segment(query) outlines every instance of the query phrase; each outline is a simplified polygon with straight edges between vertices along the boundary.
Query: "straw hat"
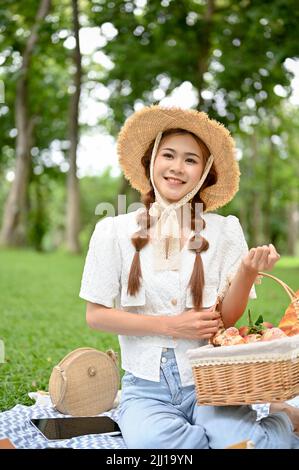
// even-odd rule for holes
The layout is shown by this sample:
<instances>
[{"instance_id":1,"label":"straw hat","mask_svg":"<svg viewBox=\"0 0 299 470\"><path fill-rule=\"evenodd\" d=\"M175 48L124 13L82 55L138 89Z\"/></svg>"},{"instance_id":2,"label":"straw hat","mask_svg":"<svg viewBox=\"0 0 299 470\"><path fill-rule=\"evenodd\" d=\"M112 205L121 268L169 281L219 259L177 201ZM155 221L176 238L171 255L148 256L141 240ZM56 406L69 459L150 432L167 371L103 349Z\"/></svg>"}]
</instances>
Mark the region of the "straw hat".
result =
<instances>
[{"instance_id":1,"label":"straw hat","mask_svg":"<svg viewBox=\"0 0 299 470\"><path fill-rule=\"evenodd\" d=\"M225 205L232 199L238 190L240 173L235 154L235 144L228 130L220 123L209 118L206 113L188 109L183 109L176 107L166 108L154 105L136 112L127 119L119 133L117 144L117 149L120 165L126 178L134 189L143 194L148 192L151 188L150 183L145 173L141 160L150 144L156 137L158 133L173 128L181 128L191 132L198 136L207 146L214 158L214 164L217 174L217 183L203 190L200 195L206 206L206 211L212 211Z\"/></svg>"}]
</instances>

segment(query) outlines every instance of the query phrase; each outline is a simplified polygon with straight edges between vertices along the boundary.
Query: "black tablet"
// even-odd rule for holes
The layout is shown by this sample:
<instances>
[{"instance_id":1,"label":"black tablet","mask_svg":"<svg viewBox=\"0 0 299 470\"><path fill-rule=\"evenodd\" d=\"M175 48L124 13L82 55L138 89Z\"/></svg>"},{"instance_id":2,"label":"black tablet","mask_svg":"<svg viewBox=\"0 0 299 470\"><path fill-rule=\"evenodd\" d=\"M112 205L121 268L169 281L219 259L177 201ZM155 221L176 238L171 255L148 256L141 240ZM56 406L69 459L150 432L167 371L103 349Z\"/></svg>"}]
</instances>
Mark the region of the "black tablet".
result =
<instances>
[{"instance_id":1,"label":"black tablet","mask_svg":"<svg viewBox=\"0 0 299 470\"><path fill-rule=\"evenodd\" d=\"M99 434L120 435L121 433L120 429L117 423L109 417L105 416L98 416L94 417L82 417L60 418L49 418L31 419L30 422L39 432L41 432L46 439L50 440L69 439L78 436L93 434Z\"/></svg>"}]
</instances>

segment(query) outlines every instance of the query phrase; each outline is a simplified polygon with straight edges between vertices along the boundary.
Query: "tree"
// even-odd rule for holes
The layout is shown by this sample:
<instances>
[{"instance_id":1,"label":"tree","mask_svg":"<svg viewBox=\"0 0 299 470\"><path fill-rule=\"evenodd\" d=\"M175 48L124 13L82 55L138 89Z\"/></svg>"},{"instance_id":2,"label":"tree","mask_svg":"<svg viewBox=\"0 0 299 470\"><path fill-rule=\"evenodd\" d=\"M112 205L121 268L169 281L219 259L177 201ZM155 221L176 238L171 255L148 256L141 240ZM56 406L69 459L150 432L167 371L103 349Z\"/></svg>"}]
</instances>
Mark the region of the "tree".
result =
<instances>
[{"instance_id":1,"label":"tree","mask_svg":"<svg viewBox=\"0 0 299 470\"><path fill-rule=\"evenodd\" d=\"M69 122L69 139L70 143L69 156L69 168L67 182L67 202L66 225L66 240L69 251L76 253L80 252L79 236L80 226L80 204L79 185L76 172L77 170L77 166L76 161L77 157L78 135L79 131L78 126L79 107L81 84L81 56L79 38L79 23L78 0L72 0L74 34L76 43L73 56L75 70L74 77L74 88L75 90L70 99Z\"/></svg>"},{"instance_id":2,"label":"tree","mask_svg":"<svg viewBox=\"0 0 299 470\"><path fill-rule=\"evenodd\" d=\"M114 65L103 82L110 90L109 105L113 111L113 118L106 122L111 132L116 135L126 118L139 106L157 104L165 97L169 96L174 89L186 81L190 82L197 99L197 108L220 120L232 130L235 136L239 131L239 121L251 111L250 106L255 106L254 112L257 114L260 108L266 110L279 105L281 98L274 93L274 86L279 84L290 93L290 76L283 67L284 59L296 53L296 23L299 13L295 0L277 0L273 2L222 0L208 0L200 2L194 0L170 1L163 2L156 0L151 1L138 8L131 2L116 0L112 2L95 2L90 17L94 24L112 24L115 29L115 34L102 49L109 57Z\"/></svg>"},{"instance_id":3,"label":"tree","mask_svg":"<svg viewBox=\"0 0 299 470\"><path fill-rule=\"evenodd\" d=\"M162 2L155 0L147 3L141 8L135 9L133 3L120 0L111 2L96 4L90 15L91 20L95 25L111 23L117 32L102 49L112 60L114 68L108 72L105 82L110 91L109 104L113 110L114 129L110 129L116 134L125 119L140 104L148 105L157 103L185 81L190 82L197 97L197 108L209 112L210 116L220 117L225 124L232 125L248 110L247 99L253 99L258 107L270 107L282 100L273 91L274 86L280 84L289 92L290 76L283 67L284 58L293 56L296 52L296 30L295 25L299 18L299 11L294 0L278 0L270 2L223 0L209 0L202 2L191 0L183 0L179 2ZM276 7L269 7L273 2Z\"/></svg>"},{"instance_id":4,"label":"tree","mask_svg":"<svg viewBox=\"0 0 299 470\"><path fill-rule=\"evenodd\" d=\"M298 187L299 149L297 141L298 130L298 110L286 102L283 105L272 110L268 110L261 121L256 120L254 124L243 128L243 132L238 137L238 146L242 151L242 158L240 162L242 176L240 190L236 198L238 204L234 206L242 217L242 224L247 232L247 237L251 246L272 243L276 244L283 253L295 254L298 235Z\"/></svg>"},{"instance_id":5,"label":"tree","mask_svg":"<svg viewBox=\"0 0 299 470\"><path fill-rule=\"evenodd\" d=\"M15 107L15 118L17 131L15 177L6 202L3 219L3 223L0 235L0 242L5 245L16 244L23 244L26 235L27 194L31 160L30 150L32 145L35 122L34 117L30 116L28 112L28 79L30 71L30 64L34 49L38 41L40 27L50 8L51 0L41 0L39 6L32 29L24 50L22 58L22 63L17 84Z\"/></svg>"}]
</instances>

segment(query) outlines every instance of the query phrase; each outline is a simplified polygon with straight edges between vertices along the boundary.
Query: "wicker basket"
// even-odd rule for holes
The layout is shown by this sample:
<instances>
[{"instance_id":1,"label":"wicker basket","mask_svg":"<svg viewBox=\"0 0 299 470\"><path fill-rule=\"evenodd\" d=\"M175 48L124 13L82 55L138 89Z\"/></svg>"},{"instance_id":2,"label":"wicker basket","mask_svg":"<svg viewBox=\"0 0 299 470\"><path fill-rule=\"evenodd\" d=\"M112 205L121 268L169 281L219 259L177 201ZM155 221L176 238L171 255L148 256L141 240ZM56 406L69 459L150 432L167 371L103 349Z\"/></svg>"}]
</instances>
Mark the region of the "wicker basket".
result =
<instances>
[{"instance_id":1,"label":"wicker basket","mask_svg":"<svg viewBox=\"0 0 299 470\"><path fill-rule=\"evenodd\" d=\"M106 353L93 348L79 348L67 354L53 369L49 381L49 391L52 403L55 409L64 414L68 414L74 416L93 416L111 409L117 394L119 383L119 375L117 363L117 357L113 350L108 350Z\"/></svg>"},{"instance_id":2,"label":"wicker basket","mask_svg":"<svg viewBox=\"0 0 299 470\"><path fill-rule=\"evenodd\" d=\"M299 395L299 335L270 341L239 345L220 347L207 346L187 351L192 368L198 405L235 405L284 401ZM279 279L269 274L260 272L259 275L271 278L280 284L288 294L294 304L296 314L299 319L299 299L291 288Z\"/></svg>"}]
</instances>

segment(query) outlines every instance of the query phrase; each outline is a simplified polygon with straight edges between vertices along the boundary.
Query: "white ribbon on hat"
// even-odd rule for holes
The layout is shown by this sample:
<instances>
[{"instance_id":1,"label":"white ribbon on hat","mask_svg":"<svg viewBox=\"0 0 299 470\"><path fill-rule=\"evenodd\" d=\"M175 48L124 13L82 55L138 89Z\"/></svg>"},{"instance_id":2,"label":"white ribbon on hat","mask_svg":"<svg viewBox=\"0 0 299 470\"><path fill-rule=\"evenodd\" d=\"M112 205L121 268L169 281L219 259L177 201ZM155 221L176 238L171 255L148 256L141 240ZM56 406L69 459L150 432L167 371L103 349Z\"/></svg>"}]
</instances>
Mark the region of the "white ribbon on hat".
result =
<instances>
[{"instance_id":1,"label":"white ribbon on hat","mask_svg":"<svg viewBox=\"0 0 299 470\"><path fill-rule=\"evenodd\" d=\"M213 155L210 155L202 175L196 186L191 191L178 201L174 203L169 203L161 196L154 183L154 164L157 152L162 136L160 131L156 137L151 157L150 166L150 177L154 190L156 200L152 205L149 211L150 215L158 218L155 225L153 235L154 257L154 269L158 271L165 270L178 270L180 267L180 227L177 214L177 210L193 198L195 194L199 191L209 172L214 160ZM168 239L168 251L165 247Z\"/></svg>"}]
</instances>

